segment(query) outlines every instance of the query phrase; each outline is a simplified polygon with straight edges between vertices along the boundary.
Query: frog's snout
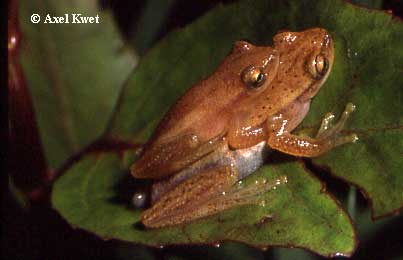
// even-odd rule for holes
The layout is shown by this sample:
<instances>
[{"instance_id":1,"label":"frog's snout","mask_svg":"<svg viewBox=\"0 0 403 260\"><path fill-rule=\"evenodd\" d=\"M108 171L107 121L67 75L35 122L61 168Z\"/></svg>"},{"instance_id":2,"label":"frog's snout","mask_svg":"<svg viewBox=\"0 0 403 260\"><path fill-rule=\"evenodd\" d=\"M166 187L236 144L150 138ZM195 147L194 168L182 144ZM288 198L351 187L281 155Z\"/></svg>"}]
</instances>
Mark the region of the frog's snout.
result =
<instances>
[{"instance_id":1,"label":"frog's snout","mask_svg":"<svg viewBox=\"0 0 403 260\"><path fill-rule=\"evenodd\" d=\"M329 46L333 45L332 39L328 33L326 33L323 39L323 45L326 47L331 47Z\"/></svg>"}]
</instances>

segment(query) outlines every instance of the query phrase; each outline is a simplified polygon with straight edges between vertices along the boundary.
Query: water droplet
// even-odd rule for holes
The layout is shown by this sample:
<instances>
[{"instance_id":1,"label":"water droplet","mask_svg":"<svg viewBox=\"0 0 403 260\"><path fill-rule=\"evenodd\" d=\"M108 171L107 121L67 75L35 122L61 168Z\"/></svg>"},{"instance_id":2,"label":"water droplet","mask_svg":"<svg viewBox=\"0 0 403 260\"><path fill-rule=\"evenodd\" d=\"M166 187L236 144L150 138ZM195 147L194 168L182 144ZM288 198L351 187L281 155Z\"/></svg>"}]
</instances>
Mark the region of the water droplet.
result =
<instances>
[{"instance_id":1,"label":"water droplet","mask_svg":"<svg viewBox=\"0 0 403 260\"><path fill-rule=\"evenodd\" d=\"M263 225L268 222L272 221L273 217L273 215L269 214L264 216L259 220L258 224L259 222L259 225Z\"/></svg>"},{"instance_id":2,"label":"water droplet","mask_svg":"<svg viewBox=\"0 0 403 260\"><path fill-rule=\"evenodd\" d=\"M17 43L17 39L15 35L12 35L9 39L8 48L10 49L15 48L15 47Z\"/></svg>"},{"instance_id":3,"label":"water droplet","mask_svg":"<svg viewBox=\"0 0 403 260\"><path fill-rule=\"evenodd\" d=\"M132 202L135 207L140 208L144 207L146 203L147 197L145 192L135 192L132 198Z\"/></svg>"},{"instance_id":4,"label":"water droplet","mask_svg":"<svg viewBox=\"0 0 403 260\"><path fill-rule=\"evenodd\" d=\"M356 57L358 56L358 52L353 52L349 47L347 50L347 57L351 59L351 58Z\"/></svg>"},{"instance_id":5,"label":"water droplet","mask_svg":"<svg viewBox=\"0 0 403 260\"><path fill-rule=\"evenodd\" d=\"M287 176L280 176L280 178L276 180L276 185L285 184L289 181L288 180Z\"/></svg>"},{"instance_id":6,"label":"water droplet","mask_svg":"<svg viewBox=\"0 0 403 260\"><path fill-rule=\"evenodd\" d=\"M142 148L144 147L139 147L139 148L135 150L135 155L138 156L142 153L144 149Z\"/></svg>"},{"instance_id":7,"label":"water droplet","mask_svg":"<svg viewBox=\"0 0 403 260\"><path fill-rule=\"evenodd\" d=\"M218 242L214 242L213 245L215 248L220 248L221 244Z\"/></svg>"},{"instance_id":8,"label":"water droplet","mask_svg":"<svg viewBox=\"0 0 403 260\"><path fill-rule=\"evenodd\" d=\"M262 246L259 248L263 251L267 251L269 247L267 246Z\"/></svg>"}]
</instances>

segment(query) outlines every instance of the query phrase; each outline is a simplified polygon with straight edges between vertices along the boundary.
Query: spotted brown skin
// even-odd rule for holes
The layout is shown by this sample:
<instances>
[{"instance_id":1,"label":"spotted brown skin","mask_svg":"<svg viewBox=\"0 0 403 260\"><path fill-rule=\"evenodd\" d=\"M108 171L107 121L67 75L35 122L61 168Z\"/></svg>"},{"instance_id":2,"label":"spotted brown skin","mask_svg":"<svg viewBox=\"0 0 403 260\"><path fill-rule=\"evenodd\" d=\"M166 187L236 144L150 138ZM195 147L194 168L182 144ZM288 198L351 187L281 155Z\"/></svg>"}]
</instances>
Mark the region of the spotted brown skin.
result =
<instances>
[{"instance_id":1,"label":"spotted brown skin","mask_svg":"<svg viewBox=\"0 0 403 260\"><path fill-rule=\"evenodd\" d=\"M256 195L268 190L270 185L263 185L246 192L231 192L235 182L250 174L263 163L263 155L269 147L291 155L311 157L319 155L338 145L356 140L356 136L339 136L344 123L352 109L346 109L344 116L333 128L329 126L330 120L325 121L315 138L304 138L293 135L291 131L296 128L308 112L311 100L326 80L332 68L334 56L333 42L327 31L321 28L314 28L300 32L283 32L275 35L273 39L274 46L256 46L243 40L235 43L232 51L212 74L189 89L171 108L161 121L154 134L146 146L141 157L131 168L132 175L137 178L148 178L158 180L153 187L153 206L142 214L142 221L148 227L159 227L178 224L213 214L225 209L238 205L257 202L252 199L239 199L240 194ZM223 192L234 195L224 197L220 196Z\"/></svg>"}]
</instances>

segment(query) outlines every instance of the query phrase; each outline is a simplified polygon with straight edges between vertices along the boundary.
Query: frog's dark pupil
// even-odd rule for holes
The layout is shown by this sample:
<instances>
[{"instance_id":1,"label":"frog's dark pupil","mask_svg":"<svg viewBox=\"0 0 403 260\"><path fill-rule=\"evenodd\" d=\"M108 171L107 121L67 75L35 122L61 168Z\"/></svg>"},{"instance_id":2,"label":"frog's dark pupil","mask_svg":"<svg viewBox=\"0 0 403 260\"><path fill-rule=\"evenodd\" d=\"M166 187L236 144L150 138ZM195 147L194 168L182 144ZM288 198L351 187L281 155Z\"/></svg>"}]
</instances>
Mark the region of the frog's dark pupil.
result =
<instances>
[{"instance_id":1,"label":"frog's dark pupil","mask_svg":"<svg viewBox=\"0 0 403 260\"><path fill-rule=\"evenodd\" d=\"M327 72L329 65L328 61L325 57L324 59L324 66L322 72L323 74Z\"/></svg>"},{"instance_id":2,"label":"frog's dark pupil","mask_svg":"<svg viewBox=\"0 0 403 260\"><path fill-rule=\"evenodd\" d=\"M264 76L263 73L260 72L258 75L257 80L256 82L259 83L262 81Z\"/></svg>"},{"instance_id":3,"label":"frog's dark pupil","mask_svg":"<svg viewBox=\"0 0 403 260\"><path fill-rule=\"evenodd\" d=\"M315 68L316 70L320 75L317 76L322 76L327 72L329 65L327 58L320 54L316 57L315 62Z\"/></svg>"},{"instance_id":4,"label":"frog's dark pupil","mask_svg":"<svg viewBox=\"0 0 403 260\"><path fill-rule=\"evenodd\" d=\"M264 73L260 72L259 73L256 77L255 76L252 82L250 82L249 87L254 88L259 88L262 84L264 80L265 76Z\"/></svg>"},{"instance_id":5,"label":"frog's dark pupil","mask_svg":"<svg viewBox=\"0 0 403 260\"><path fill-rule=\"evenodd\" d=\"M260 68L257 68L251 65L246 69L243 72L241 76L242 81L245 83L248 88L259 88L265 80L266 75L264 74Z\"/></svg>"}]
</instances>

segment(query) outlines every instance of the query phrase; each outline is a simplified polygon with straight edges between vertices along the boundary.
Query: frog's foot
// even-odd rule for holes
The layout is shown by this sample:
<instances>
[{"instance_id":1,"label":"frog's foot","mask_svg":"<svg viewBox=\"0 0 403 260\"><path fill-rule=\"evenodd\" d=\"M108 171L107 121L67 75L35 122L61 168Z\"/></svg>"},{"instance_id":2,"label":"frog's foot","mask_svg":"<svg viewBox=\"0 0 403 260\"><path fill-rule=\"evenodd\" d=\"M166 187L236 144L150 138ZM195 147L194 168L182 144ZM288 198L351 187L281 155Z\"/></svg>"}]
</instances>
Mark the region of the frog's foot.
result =
<instances>
[{"instance_id":1,"label":"frog's foot","mask_svg":"<svg viewBox=\"0 0 403 260\"><path fill-rule=\"evenodd\" d=\"M152 228L157 228L179 224L191 221L195 219L213 214L220 209L206 206L207 202L213 197L232 186L237 181L238 177L235 168L228 166L224 166L202 172L180 183L174 188L166 193L148 209L142 213L141 218L142 223L147 227Z\"/></svg>"},{"instance_id":2,"label":"frog's foot","mask_svg":"<svg viewBox=\"0 0 403 260\"><path fill-rule=\"evenodd\" d=\"M317 139L324 138L335 135L335 134L340 133L340 132L343 128L349 116L355 109L355 105L351 104L353 103L348 103L345 108L339 120L336 124L332 126L331 123L334 118L335 118L334 114L330 113L327 113L322 120L322 122L316 136ZM355 142L357 139L356 133L349 136L351 137L349 142Z\"/></svg>"},{"instance_id":3,"label":"frog's foot","mask_svg":"<svg viewBox=\"0 0 403 260\"><path fill-rule=\"evenodd\" d=\"M253 204L261 204L265 202L258 196L267 191L275 189L280 184L284 183L288 180L284 177L274 181L269 181L261 180L244 187L237 182L238 175L234 167L228 166L225 166L203 172L181 183L172 190L163 195L151 208L143 212L141 216L141 220L146 227L152 228L156 228L186 223L204 217L218 213L238 205Z\"/></svg>"},{"instance_id":4,"label":"frog's foot","mask_svg":"<svg viewBox=\"0 0 403 260\"><path fill-rule=\"evenodd\" d=\"M322 154L337 146L347 143L354 143L359 139L355 133L346 135L341 132L350 114L355 110L355 106L351 103L348 103L339 120L335 125L331 125L332 120L336 117L333 114L329 113L325 115L315 138L303 137L297 136L289 133L285 133L278 135L270 136L268 142L269 146L280 151L297 156L310 157L314 157Z\"/></svg>"},{"instance_id":5,"label":"frog's foot","mask_svg":"<svg viewBox=\"0 0 403 260\"><path fill-rule=\"evenodd\" d=\"M248 186L243 186L242 180L236 183L230 190L224 191L220 194L214 198L209 201L209 204L220 204L226 207L230 208L237 205L244 205L253 204L265 206L263 205L267 202L260 196L267 192L272 190L276 190L278 186L287 183L287 176L281 176L277 179L273 180L262 179L256 180L252 183L247 185Z\"/></svg>"},{"instance_id":6,"label":"frog's foot","mask_svg":"<svg viewBox=\"0 0 403 260\"><path fill-rule=\"evenodd\" d=\"M331 123L335 117L335 115L334 114L329 112L330 113L325 114L325 115L322 120L320 128L319 127L318 131L316 135L316 138L318 138L322 135L321 134L327 131L331 125Z\"/></svg>"},{"instance_id":7,"label":"frog's foot","mask_svg":"<svg viewBox=\"0 0 403 260\"><path fill-rule=\"evenodd\" d=\"M332 126L331 121L336 117L331 113L327 113L323 119L320 127L316 135L316 139L327 139L331 138L335 139L333 146L338 146L347 143L353 143L357 141L358 137L356 133L346 135L342 135L341 132L349 116L355 109L355 105L351 103L348 103L345 108L339 120L336 124Z\"/></svg>"}]
</instances>

